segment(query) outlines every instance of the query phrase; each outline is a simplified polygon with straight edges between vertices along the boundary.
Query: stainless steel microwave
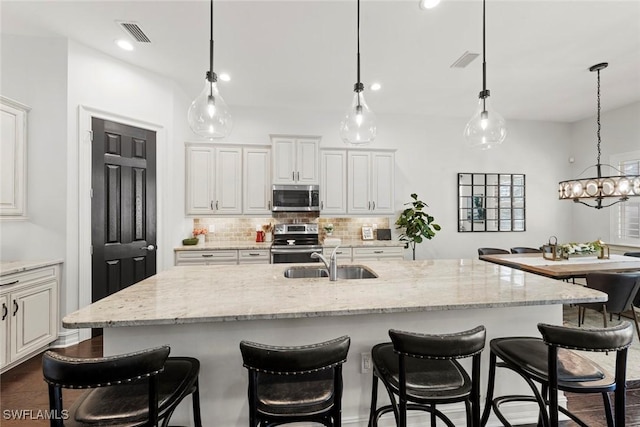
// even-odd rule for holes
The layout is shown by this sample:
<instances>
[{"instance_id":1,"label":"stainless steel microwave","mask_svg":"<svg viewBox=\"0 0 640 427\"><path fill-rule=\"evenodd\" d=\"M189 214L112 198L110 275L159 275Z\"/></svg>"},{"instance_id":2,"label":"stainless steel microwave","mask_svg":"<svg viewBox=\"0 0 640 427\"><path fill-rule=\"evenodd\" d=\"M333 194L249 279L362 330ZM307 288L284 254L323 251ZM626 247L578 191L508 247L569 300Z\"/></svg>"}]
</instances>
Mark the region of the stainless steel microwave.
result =
<instances>
[{"instance_id":1,"label":"stainless steel microwave","mask_svg":"<svg viewBox=\"0 0 640 427\"><path fill-rule=\"evenodd\" d=\"M272 185L272 211L282 211L299 212L320 211L319 200L319 185Z\"/></svg>"}]
</instances>

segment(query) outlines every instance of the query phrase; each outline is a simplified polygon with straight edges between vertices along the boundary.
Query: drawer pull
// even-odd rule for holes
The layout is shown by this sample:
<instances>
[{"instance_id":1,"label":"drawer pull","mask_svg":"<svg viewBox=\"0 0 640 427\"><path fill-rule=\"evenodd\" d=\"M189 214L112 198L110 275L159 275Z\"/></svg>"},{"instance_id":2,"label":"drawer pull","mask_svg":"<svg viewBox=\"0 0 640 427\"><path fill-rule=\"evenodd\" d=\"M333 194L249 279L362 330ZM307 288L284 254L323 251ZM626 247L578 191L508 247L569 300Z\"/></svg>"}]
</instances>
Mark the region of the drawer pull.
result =
<instances>
[{"instance_id":1,"label":"drawer pull","mask_svg":"<svg viewBox=\"0 0 640 427\"><path fill-rule=\"evenodd\" d=\"M18 311L19 307L19 306L16 300L13 300L14 308L13 314L11 315L15 316Z\"/></svg>"},{"instance_id":2,"label":"drawer pull","mask_svg":"<svg viewBox=\"0 0 640 427\"><path fill-rule=\"evenodd\" d=\"M6 286L15 284L19 283L19 280L16 280L5 284Z\"/></svg>"},{"instance_id":3,"label":"drawer pull","mask_svg":"<svg viewBox=\"0 0 640 427\"><path fill-rule=\"evenodd\" d=\"M338 251L335 253L339 255L342 254L344 253L341 251Z\"/></svg>"},{"instance_id":4,"label":"drawer pull","mask_svg":"<svg viewBox=\"0 0 640 427\"><path fill-rule=\"evenodd\" d=\"M2 305L2 320L5 320L8 314L8 308L4 302Z\"/></svg>"},{"instance_id":5,"label":"drawer pull","mask_svg":"<svg viewBox=\"0 0 640 427\"><path fill-rule=\"evenodd\" d=\"M377 254L381 254L385 252L382 250L375 250L374 253Z\"/></svg>"},{"instance_id":6,"label":"drawer pull","mask_svg":"<svg viewBox=\"0 0 640 427\"><path fill-rule=\"evenodd\" d=\"M260 254L258 253L249 253L249 256L260 256Z\"/></svg>"},{"instance_id":7,"label":"drawer pull","mask_svg":"<svg viewBox=\"0 0 640 427\"><path fill-rule=\"evenodd\" d=\"M201 254L202 257L208 258L213 257L213 254Z\"/></svg>"}]
</instances>

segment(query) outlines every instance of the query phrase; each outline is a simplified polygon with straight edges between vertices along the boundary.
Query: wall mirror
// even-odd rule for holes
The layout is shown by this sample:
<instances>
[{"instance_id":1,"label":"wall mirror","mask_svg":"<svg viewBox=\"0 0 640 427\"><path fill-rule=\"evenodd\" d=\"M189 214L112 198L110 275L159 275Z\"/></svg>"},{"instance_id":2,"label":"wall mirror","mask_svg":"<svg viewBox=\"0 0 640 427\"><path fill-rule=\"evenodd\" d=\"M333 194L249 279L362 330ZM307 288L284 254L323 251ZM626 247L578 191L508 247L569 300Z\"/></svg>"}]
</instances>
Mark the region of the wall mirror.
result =
<instances>
[{"instance_id":1,"label":"wall mirror","mask_svg":"<svg viewBox=\"0 0 640 427\"><path fill-rule=\"evenodd\" d=\"M525 174L474 173L458 173L458 232L492 232L525 231L526 227L525 214Z\"/></svg>"}]
</instances>

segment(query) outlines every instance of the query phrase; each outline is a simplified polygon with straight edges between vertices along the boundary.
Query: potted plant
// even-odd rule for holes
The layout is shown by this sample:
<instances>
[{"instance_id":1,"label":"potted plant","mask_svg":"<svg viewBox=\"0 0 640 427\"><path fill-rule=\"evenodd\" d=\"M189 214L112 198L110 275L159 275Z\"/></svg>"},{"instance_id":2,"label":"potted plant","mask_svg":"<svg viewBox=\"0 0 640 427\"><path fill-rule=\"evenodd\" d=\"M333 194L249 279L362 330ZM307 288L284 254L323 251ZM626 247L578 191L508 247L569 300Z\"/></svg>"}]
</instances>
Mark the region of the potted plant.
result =
<instances>
[{"instance_id":1,"label":"potted plant","mask_svg":"<svg viewBox=\"0 0 640 427\"><path fill-rule=\"evenodd\" d=\"M418 198L417 194L413 193L411 197L414 201L404 204L411 206L403 210L396 222L397 229L404 229L404 231L399 237L400 241L405 241L405 248L411 246L413 254L413 260L415 260L416 243L422 243L423 239L432 239L437 231L441 230L440 226L434 222L434 217L423 211L424 208L429 206Z\"/></svg>"}]
</instances>

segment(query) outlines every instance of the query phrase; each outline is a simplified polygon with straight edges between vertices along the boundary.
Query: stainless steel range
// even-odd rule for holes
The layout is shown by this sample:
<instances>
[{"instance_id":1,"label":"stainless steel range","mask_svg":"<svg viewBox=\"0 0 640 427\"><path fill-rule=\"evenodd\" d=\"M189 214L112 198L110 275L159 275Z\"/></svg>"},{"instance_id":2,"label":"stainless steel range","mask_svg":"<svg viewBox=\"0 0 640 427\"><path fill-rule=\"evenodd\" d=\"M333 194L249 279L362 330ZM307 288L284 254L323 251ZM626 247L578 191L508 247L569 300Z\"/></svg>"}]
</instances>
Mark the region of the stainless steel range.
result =
<instances>
[{"instance_id":1,"label":"stainless steel range","mask_svg":"<svg viewBox=\"0 0 640 427\"><path fill-rule=\"evenodd\" d=\"M318 224L276 224L274 230L274 239L271 248L271 263L315 263L320 261L317 259L311 258L311 254L315 252L322 253L322 247L319 243L318 236Z\"/></svg>"}]
</instances>

